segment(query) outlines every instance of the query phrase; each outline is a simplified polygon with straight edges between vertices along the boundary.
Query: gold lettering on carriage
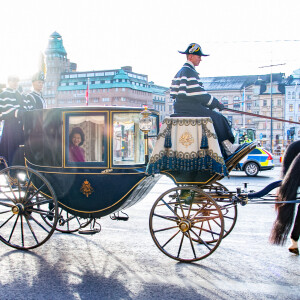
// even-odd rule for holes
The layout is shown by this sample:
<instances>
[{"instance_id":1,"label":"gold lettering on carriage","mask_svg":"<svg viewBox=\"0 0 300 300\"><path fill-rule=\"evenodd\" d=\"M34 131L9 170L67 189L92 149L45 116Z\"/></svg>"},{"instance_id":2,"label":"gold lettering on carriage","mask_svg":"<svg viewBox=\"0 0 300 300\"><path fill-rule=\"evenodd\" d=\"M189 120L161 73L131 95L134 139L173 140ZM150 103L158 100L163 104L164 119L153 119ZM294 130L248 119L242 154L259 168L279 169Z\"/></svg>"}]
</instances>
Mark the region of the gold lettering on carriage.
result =
<instances>
[{"instance_id":1,"label":"gold lettering on carriage","mask_svg":"<svg viewBox=\"0 0 300 300\"><path fill-rule=\"evenodd\" d=\"M85 180L82 185L80 189L81 192L87 197L92 194L94 190L88 180Z\"/></svg>"},{"instance_id":2,"label":"gold lettering on carriage","mask_svg":"<svg viewBox=\"0 0 300 300\"><path fill-rule=\"evenodd\" d=\"M192 135L188 132L187 131L183 133L179 140L179 141L183 146L187 147L194 143L194 139Z\"/></svg>"}]
</instances>

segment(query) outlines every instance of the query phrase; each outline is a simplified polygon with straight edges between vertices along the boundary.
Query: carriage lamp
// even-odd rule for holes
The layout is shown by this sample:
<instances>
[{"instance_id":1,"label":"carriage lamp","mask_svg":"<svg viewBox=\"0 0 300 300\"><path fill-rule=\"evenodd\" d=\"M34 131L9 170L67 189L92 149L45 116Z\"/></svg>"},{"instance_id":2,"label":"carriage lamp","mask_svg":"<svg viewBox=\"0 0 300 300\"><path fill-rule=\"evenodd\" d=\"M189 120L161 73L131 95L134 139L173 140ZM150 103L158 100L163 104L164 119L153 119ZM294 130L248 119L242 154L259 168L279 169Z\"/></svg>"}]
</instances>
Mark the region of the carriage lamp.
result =
<instances>
[{"instance_id":1,"label":"carriage lamp","mask_svg":"<svg viewBox=\"0 0 300 300\"><path fill-rule=\"evenodd\" d=\"M147 106L143 107L146 109L140 113L141 115L141 117L139 121L139 126L140 130L142 130L144 134L145 146L145 164L147 164L149 160L148 141L148 134L149 132L152 128L152 121L150 117L151 112L149 111Z\"/></svg>"},{"instance_id":2,"label":"carriage lamp","mask_svg":"<svg viewBox=\"0 0 300 300\"><path fill-rule=\"evenodd\" d=\"M144 133L148 133L152 128L152 121L150 117L151 113L150 111L149 111L147 106L144 106L145 110L140 113L141 115L141 117L139 121L139 127Z\"/></svg>"}]
</instances>

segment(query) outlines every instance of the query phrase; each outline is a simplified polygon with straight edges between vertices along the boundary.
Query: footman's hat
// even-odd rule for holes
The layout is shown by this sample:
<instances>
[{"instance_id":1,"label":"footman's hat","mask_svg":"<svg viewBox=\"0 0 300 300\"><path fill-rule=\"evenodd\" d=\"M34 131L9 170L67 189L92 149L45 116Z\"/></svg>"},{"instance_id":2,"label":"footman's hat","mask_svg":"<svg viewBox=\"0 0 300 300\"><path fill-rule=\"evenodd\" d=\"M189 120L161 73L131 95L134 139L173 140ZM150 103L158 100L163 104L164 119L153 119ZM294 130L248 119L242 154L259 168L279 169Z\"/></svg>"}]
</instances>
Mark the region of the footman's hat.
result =
<instances>
[{"instance_id":1,"label":"footman's hat","mask_svg":"<svg viewBox=\"0 0 300 300\"><path fill-rule=\"evenodd\" d=\"M191 54L201 56L210 56L208 55L203 53L201 48L199 44L193 43L191 43L184 52L182 51L178 51L179 53L184 54Z\"/></svg>"},{"instance_id":2,"label":"footman's hat","mask_svg":"<svg viewBox=\"0 0 300 300\"><path fill-rule=\"evenodd\" d=\"M32 76L32 82L37 81L44 81L45 79L44 73L43 72L39 72L37 73Z\"/></svg>"}]
</instances>

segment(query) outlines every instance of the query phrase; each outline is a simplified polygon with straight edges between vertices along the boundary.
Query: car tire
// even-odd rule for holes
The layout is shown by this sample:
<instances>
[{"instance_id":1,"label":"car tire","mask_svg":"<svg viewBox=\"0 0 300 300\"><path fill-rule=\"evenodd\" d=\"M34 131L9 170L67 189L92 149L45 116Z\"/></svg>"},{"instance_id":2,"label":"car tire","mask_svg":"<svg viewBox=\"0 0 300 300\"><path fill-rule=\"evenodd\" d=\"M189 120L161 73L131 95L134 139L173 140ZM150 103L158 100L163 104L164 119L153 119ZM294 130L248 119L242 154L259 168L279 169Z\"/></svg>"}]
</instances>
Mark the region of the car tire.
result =
<instances>
[{"instance_id":1,"label":"car tire","mask_svg":"<svg viewBox=\"0 0 300 300\"><path fill-rule=\"evenodd\" d=\"M257 163L253 162L249 162L245 165L244 170L245 172L247 176L248 176L252 177L257 176L257 175L259 171L259 165Z\"/></svg>"}]
</instances>

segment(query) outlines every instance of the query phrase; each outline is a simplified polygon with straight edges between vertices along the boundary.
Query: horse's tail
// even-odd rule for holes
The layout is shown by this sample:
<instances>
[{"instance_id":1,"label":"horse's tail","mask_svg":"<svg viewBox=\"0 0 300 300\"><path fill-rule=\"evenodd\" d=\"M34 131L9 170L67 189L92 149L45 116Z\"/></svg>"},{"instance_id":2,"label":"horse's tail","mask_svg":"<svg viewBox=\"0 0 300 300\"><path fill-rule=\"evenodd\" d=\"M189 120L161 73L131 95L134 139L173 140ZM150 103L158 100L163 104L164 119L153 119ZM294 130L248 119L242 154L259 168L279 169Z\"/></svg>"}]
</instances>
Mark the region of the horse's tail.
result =
<instances>
[{"instance_id":1,"label":"horse's tail","mask_svg":"<svg viewBox=\"0 0 300 300\"><path fill-rule=\"evenodd\" d=\"M299 174L300 166L300 152L292 162L282 182L282 184L279 190L278 199L278 204L276 204L277 210L277 217L273 225L270 237L270 242L274 244L280 245L284 244L290 231L293 222L295 210L295 203L279 203L290 200L295 200L297 196L297 191L300 184L300 178Z\"/></svg>"}]
</instances>

